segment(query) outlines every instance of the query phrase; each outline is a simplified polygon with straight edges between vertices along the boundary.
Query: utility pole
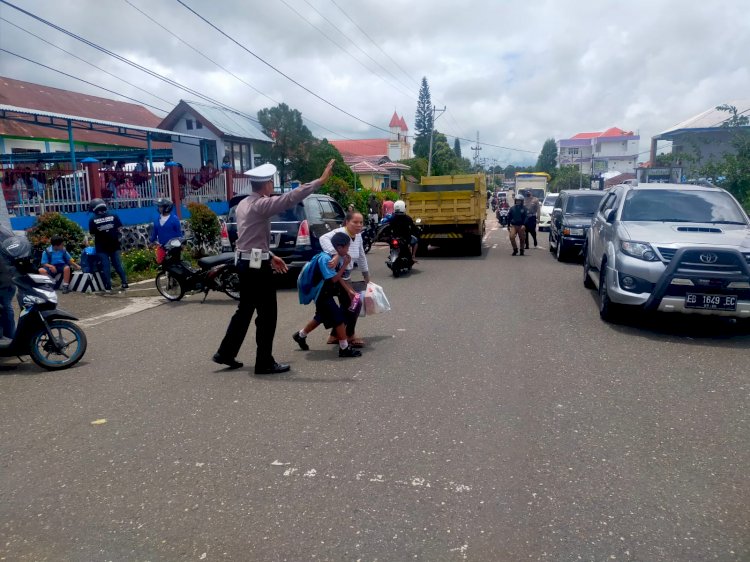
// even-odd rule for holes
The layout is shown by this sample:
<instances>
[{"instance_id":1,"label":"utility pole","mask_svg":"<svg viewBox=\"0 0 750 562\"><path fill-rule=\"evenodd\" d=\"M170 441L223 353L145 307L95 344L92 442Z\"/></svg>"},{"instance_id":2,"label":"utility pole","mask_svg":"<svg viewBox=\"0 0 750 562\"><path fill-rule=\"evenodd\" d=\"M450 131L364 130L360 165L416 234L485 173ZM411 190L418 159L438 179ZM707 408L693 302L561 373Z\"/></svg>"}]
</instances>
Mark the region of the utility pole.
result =
<instances>
[{"instance_id":1,"label":"utility pole","mask_svg":"<svg viewBox=\"0 0 750 562\"><path fill-rule=\"evenodd\" d=\"M441 115L446 111L447 105L442 110L437 110L433 104L431 131L430 135L428 165L427 176L431 176L431 168L433 152L433 139L435 127L435 122L437 118L435 114L439 111Z\"/></svg>"},{"instance_id":2,"label":"utility pole","mask_svg":"<svg viewBox=\"0 0 750 562\"><path fill-rule=\"evenodd\" d=\"M482 149L482 148L479 143L479 133L477 130L477 135L476 146L470 148L473 152L474 150L474 163L475 167L478 167L479 153Z\"/></svg>"}]
</instances>

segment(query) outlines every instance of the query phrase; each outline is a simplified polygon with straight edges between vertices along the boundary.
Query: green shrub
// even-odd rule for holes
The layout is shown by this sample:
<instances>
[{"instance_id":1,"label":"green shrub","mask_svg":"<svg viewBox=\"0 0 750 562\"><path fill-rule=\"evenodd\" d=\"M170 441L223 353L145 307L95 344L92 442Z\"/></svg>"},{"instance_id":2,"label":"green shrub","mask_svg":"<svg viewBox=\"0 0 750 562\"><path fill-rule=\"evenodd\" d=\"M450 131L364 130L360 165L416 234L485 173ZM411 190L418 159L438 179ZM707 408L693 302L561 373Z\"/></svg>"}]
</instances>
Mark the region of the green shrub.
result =
<instances>
[{"instance_id":1,"label":"green shrub","mask_svg":"<svg viewBox=\"0 0 750 562\"><path fill-rule=\"evenodd\" d=\"M58 235L63 238L67 250L74 258L78 258L84 245L85 234L82 228L78 224L59 213L53 212L49 212L39 216L35 225L27 231L27 237L32 244L36 252L43 252L50 244L51 237Z\"/></svg>"},{"instance_id":2,"label":"green shrub","mask_svg":"<svg viewBox=\"0 0 750 562\"><path fill-rule=\"evenodd\" d=\"M155 269L157 265L154 252L149 249L137 249L130 251L121 253L121 259L127 274L150 271Z\"/></svg>"},{"instance_id":3,"label":"green shrub","mask_svg":"<svg viewBox=\"0 0 750 562\"><path fill-rule=\"evenodd\" d=\"M208 206L198 203L188 203L187 207L190 213L190 217L188 223L193 236L193 245L195 249L195 257L199 257L207 255L212 247L218 243L220 235L220 224L217 216Z\"/></svg>"}]
</instances>

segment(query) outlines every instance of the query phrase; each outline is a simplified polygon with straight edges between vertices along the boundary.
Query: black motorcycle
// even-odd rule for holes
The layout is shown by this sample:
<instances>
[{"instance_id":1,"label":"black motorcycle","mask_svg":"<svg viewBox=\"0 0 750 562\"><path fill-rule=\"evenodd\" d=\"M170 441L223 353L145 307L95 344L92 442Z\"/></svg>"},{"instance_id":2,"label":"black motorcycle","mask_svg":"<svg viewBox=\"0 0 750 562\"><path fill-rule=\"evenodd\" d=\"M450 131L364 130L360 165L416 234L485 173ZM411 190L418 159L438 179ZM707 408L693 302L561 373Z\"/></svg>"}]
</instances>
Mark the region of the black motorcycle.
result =
<instances>
[{"instance_id":1,"label":"black motorcycle","mask_svg":"<svg viewBox=\"0 0 750 562\"><path fill-rule=\"evenodd\" d=\"M363 242L364 252L369 253L373 243L377 241L378 224L374 219L370 219L367 226L363 229L361 233Z\"/></svg>"},{"instance_id":2,"label":"black motorcycle","mask_svg":"<svg viewBox=\"0 0 750 562\"><path fill-rule=\"evenodd\" d=\"M497 210L496 215L498 221L501 227L503 227L507 226L507 217L509 213L509 209L507 208L501 208Z\"/></svg>"},{"instance_id":3,"label":"black motorcycle","mask_svg":"<svg viewBox=\"0 0 750 562\"><path fill-rule=\"evenodd\" d=\"M408 239L396 237L389 237L389 243L390 251L387 259L385 263L391 269L393 276L397 278L403 273L411 270L414 263Z\"/></svg>"},{"instance_id":4,"label":"black motorcycle","mask_svg":"<svg viewBox=\"0 0 750 562\"><path fill-rule=\"evenodd\" d=\"M19 357L29 355L36 365L48 370L61 370L71 367L81 360L87 350L87 339L85 333L74 321L79 320L75 316L57 307L58 298L54 288L54 280L47 276L38 274L32 264L33 249L26 239L18 237L11 237L2 242L2 251L7 262L13 266L13 282L18 291L18 298L22 308L13 339L5 337L0 340L0 357Z\"/></svg>"},{"instance_id":5,"label":"black motorcycle","mask_svg":"<svg viewBox=\"0 0 750 562\"><path fill-rule=\"evenodd\" d=\"M182 259L182 253L186 240L182 238L174 238L163 245L166 255L161 265L161 269L155 278L156 287L160 294L170 301L178 301L188 292L192 293L203 292L205 296L201 302L205 302L210 290L223 292L235 300L239 300L240 283L239 274L235 264L235 254L231 252L222 253L214 256L205 257L198 260L198 269L192 267L190 263Z\"/></svg>"}]
</instances>

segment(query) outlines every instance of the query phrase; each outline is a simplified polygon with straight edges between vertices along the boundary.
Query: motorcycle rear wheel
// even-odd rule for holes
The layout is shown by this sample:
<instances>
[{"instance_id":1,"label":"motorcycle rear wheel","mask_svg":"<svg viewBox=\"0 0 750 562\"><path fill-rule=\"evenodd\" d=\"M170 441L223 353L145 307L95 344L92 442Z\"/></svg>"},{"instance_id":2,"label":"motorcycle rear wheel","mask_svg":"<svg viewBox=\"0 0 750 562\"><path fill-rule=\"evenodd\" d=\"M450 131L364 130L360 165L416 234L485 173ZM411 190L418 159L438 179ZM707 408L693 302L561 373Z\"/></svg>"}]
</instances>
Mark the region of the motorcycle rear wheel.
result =
<instances>
[{"instance_id":1,"label":"motorcycle rear wheel","mask_svg":"<svg viewBox=\"0 0 750 562\"><path fill-rule=\"evenodd\" d=\"M178 301L184 296L185 290L180 283L178 279L167 272L162 271L157 276L155 280L156 287L159 293L165 298L170 301Z\"/></svg>"},{"instance_id":2,"label":"motorcycle rear wheel","mask_svg":"<svg viewBox=\"0 0 750 562\"><path fill-rule=\"evenodd\" d=\"M74 366L84 355L87 348L87 337L81 328L73 322L62 319L55 319L48 322L52 339L44 326L32 336L30 343L30 356L37 365L48 370L61 370Z\"/></svg>"},{"instance_id":3,"label":"motorcycle rear wheel","mask_svg":"<svg viewBox=\"0 0 750 562\"><path fill-rule=\"evenodd\" d=\"M240 300L240 280L239 273L235 270L226 270L221 274L220 281L220 285L226 294L235 300Z\"/></svg>"}]
</instances>

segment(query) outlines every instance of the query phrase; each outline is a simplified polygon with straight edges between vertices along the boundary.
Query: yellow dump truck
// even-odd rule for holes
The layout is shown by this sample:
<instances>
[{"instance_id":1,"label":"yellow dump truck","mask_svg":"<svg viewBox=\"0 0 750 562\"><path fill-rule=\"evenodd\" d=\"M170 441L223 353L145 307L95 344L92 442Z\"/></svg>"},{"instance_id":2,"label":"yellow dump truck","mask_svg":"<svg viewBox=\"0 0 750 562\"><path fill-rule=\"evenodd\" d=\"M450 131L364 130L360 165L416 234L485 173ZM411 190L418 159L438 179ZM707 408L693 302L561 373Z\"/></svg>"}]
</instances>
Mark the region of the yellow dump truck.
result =
<instances>
[{"instance_id":1,"label":"yellow dump truck","mask_svg":"<svg viewBox=\"0 0 750 562\"><path fill-rule=\"evenodd\" d=\"M486 177L484 174L437 176L423 177L419 184L401 182L401 196L407 207L407 212L422 230L418 252L424 254L428 245L438 246L459 245L470 255L481 255L486 216Z\"/></svg>"}]
</instances>

